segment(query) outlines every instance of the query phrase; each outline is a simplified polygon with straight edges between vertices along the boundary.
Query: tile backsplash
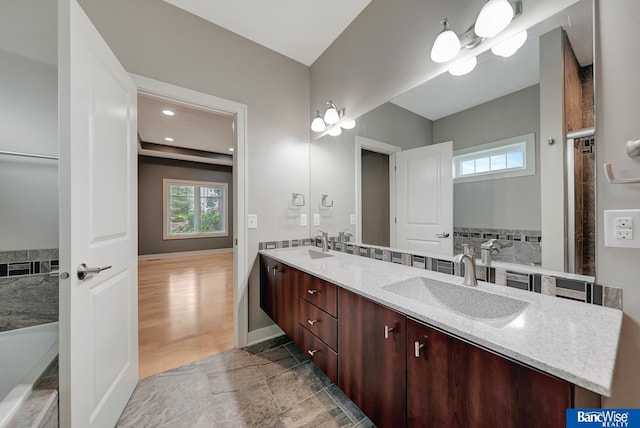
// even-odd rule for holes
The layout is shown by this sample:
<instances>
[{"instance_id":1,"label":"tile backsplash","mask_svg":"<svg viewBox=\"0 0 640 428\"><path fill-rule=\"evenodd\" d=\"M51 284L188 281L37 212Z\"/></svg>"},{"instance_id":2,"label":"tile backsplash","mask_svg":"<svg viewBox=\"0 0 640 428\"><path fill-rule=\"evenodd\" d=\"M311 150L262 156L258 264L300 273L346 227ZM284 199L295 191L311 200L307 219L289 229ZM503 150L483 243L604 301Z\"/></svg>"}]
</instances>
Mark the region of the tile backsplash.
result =
<instances>
[{"instance_id":1,"label":"tile backsplash","mask_svg":"<svg viewBox=\"0 0 640 428\"><path fill-rule=\"evenodd\" d=\"M509 270L495 267L477 266L477 279L496 284L583 302L622 310L622 289L574 279L564 278L561 274L555 275L550 275L527 271L527 266L521 265ZM375 259L458 276L464 276L464 266L448 260L422 256L380 248L341 242L332 239L329 247L333 250ZM321 245L308 238L296 240L259 242L259 250L294 247L308 245ZM536 236L520 233L521 239L529 237L531 243L537 243L539 248L539 240L532 239ZM483 242L490 238L482 237Z\"/></svg>"},{"instance_id":2,"label":"tile backsplash","mask_svg":"<svg viewBox=\"0 0 640 428\"><path fill-rule=\"evenodd\" d=\"M59 260L58 249L35 249L33 250L5 251L0 252L0 314L0 331L5 331L58 321L58 276L50 276L49 272L58 270Z\"/></svg>"},{"instance_id":3,"label":"tile backsplash","mask_svg":"<svg viewBox=\"0 0 640 428\"><path fill-rule=\"evenodd\" d=\"M497 244L499 248L499 252L492 254L492 259L496 261L535 266L541 266L541 231L531 230L491 229L486 228L454 227L454 254L462 253L462 244L468 244L476 248L476 255L480 256L480 245L490 239L497 239Z\"/></svg>"}]
</instances>

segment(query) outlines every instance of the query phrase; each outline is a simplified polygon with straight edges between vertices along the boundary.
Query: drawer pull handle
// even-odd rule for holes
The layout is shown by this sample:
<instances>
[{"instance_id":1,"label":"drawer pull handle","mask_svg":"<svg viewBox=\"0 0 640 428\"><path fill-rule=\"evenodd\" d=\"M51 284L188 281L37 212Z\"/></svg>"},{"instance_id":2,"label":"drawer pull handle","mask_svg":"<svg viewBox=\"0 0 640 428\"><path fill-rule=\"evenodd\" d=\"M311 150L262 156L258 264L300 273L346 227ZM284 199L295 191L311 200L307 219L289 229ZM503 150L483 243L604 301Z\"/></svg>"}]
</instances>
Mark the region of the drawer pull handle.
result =
<instances>
[{"instance_id":1,"label":"drawer pull handle","mask_svg":"<svg viewBox=\"0 0 640 428\"><path fill-rule=\"evenodd\" d=\"M312 295L316 295L318 292L318 290L314 289L311 289L307 290L308 294Z\"/></svg>"},{"instance_id":2,"label":"drawer pull handle","mask_svg":"<svg viewBox=\"0 0 640 428\"><path fill-rule=\"evenodd\" d=\"M414 353L416 358L419 358L420 356L420 351L425 345L420 343L419 341L415 341L414 344Z\"/></svg>"},{"instance_id":3,"label":"drawer pull handle","mask_svg":"<svg viewBox=\"0 0 640 428\"><path fill-rule=\"evenodd\" d=\"M317 320L312 320L308 319L307 321L309 325L313 326L314 325L319 321Z\"/></svg>"},{"instance_id":4,"label":"drawer pull handle","mask_svg":"<svg viewBox=\"0 0 640 428\"><path fill-rule=\"evenodd\" d=\"M391 332L394 332L394 328L385 325L384 330L384 335L385 339L388 339Z\"/></svg>"},{"instance_id":5,"label":"drawer pull handle","mask_svg":"<svg viewBox=\"0 0 640 428\"><path fill-rule=\"evenodd\" d=\"M308 350L307 353L312 357L319 351L315 349L312 350Z\"/></svg>"}]
</instances>

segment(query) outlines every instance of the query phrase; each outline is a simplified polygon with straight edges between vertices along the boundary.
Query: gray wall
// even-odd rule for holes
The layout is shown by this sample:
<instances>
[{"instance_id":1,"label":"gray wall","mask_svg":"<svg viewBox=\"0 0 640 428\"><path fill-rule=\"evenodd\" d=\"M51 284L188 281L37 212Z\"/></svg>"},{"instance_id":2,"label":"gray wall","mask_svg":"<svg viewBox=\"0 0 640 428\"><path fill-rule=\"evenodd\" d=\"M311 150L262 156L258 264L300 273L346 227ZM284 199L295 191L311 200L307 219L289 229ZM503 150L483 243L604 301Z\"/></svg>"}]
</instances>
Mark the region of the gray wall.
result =
<instances>
[{"instance_id":1,"label":"gray wall","mask_svg":"<svg viewBox=\"0 0 640 428\"><path fill-rule=\"evenodd\" d=\"M309 195L309 68L303 65L162 1L152 0L117 0L103 1L79 0L80 4L127 71L198 91L246 104L248 112L247 183L248 213L257 214L259 229L248 230L248 259L253 265L249 272L240 272L240 282L249 281L248 295L249 303L249 331L272 324L259 307L259 279L257 261L258 242L279 239L296 239L309 236L309 227L299 227L298 217L286 214L292 191ZM300 210L308 214L308 206Z\"/></svg>"},{"instance_id":2,"label":"gray wall","mask_svg":"<svg viewBox=\"0 0 640 428\"><path fill-rule=\"evenodd\" d=\"M541 228L539 154L540 100L539 86L535 85L530 87L435 121L433 123L433 141L437 143L453 141L453 151L530 133L536 133L536 175L526 176L454 184L454 227L467 227L536 230Z\"/></svg>"},{"instance_id":3,"label":"gray wall","mask_svg":"<svg viewBox=\"0 0 640 428\"><path fill-rule=\"evenodd\" d=\"M0 50L0 150L58 156L57 134L57 66ZM58 248L58 196L57 161L14 157L0 155L0 251L45 248Z\"/></svg>"},{"instance_id":4,"label":"gray wall","mask_svg":"<svg viewBox=\"0 0 640 428\"><path fill-rule=\"evenodd\" d=\"M601 172L603 163L611 162L616 173L622 177L640 177L640 158L628 158L623 145L627 140L640 138L640 107L637 98L640 93L640 82L637 71L640 67L640 56L630 47L629 42L637 37L635 20L640 14L640 2L634 0L602 1L598 2L599 19L596 45L598 58L595 71L596 85L596 111L597 217L602 218L602 210L617 209L640 209L640 185L609 185ZM640 276L640 249L604 248L604 234L602 220L598 224L597 243L597 278L599 283L623 288L623 306L625 314L613 386L613 397L604 400L605 406L640 408L640 367L638 363L640 354L640 286L637 281Z\"/></svg>"},{"instance_id":5,"label":"gray wall","mask_svg":"<svg viewBox=\"0 0 640 428\"><path fill-rule=\"evenodd\" d=\"M432 143L432 125L431 121L392 103L385 103L358 119L356 127L351 130L345 130L339 137L324 136L312 142L310 148L310 183L311 189L310 202L311 212L321 214L321 226L311 226L312 237L317 235L319 229L329 232L332 237L340 231L346 230L355 235L355 226L349 225L349 214L355 214L355 137L359 136L407 149L419 147ZM330 209L323 209L319 207L322 194L329 194L329 200L334 200L334 207Z\"/></svg>"},{"instance_id":6,"label":"gray wall","mask_svg":"<svg viewBox=\"0 0 640 428\"><path fill-rule=\"evenodd\" d=\"M231 249L233 245L233 199L232 170L230 166L215 165L142 156L138 157L138 229L139 245L138 254L143 255L214 249ZM182 239L163 240L163 182L164 178L173 179L228 183L227 207L228 213L228 236L224 237Z\"/></svg>"}]
</instances>

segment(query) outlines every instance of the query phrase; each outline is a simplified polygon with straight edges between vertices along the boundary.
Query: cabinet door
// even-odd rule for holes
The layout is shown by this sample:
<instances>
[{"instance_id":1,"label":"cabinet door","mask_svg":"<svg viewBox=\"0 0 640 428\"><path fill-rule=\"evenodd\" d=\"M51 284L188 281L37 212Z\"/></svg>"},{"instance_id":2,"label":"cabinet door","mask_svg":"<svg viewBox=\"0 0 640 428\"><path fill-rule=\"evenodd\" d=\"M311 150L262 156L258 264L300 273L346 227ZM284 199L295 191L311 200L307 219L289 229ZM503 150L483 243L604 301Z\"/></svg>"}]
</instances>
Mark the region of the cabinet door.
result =
<instances>
[{"instance_id":1,"label":"cabinet door","mask_svg":"<svg viewBox=\"0 0 640 428\"><path fill-rule=\"evenodd\" d=\"M298 289L301 272L284 264L277 264L275 272L275 315L274 320L287 336L297 343L299 338L299 331L298 327L299 319L299 310L298 297L299 293Z\"/></svg>"},{"instance_id":2,"label":"cabinet door","mask_svg":"<svg viewBox=\"0 0 640 428\"><path fill-rule=\"evenodd\" d=\"M340 314L338 324L338 385L378 427L404 427L406 422L406 318L402 315L343 289L338 289L338 313Z\"/></svg>"},{"instance_id":3,"label":"cabinet door","mask_svg":"<svg viewBox=\"0 0 640 428\"><path fill-rule=\"evenodd\" d=\"M571 384L531 369L414 321L407 320L408 339L407 366L407 425L411 427L439 426L456 427L523 427L530 426L565 427L565 409L571 407Z\"/></svg>"}]
</instances>

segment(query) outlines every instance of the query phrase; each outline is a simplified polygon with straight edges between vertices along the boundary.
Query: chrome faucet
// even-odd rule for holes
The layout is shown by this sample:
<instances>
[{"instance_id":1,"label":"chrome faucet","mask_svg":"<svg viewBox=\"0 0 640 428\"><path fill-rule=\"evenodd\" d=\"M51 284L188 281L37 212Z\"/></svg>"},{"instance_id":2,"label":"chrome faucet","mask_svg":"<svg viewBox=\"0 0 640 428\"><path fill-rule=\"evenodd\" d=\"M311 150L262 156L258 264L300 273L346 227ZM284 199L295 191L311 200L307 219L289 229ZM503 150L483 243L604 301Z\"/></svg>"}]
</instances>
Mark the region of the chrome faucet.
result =
<instances>
[{"instance_id":1,"label":"chrome faucet","mask_svg":"<svg viewBox=\"0 0 640 428\"><path fill-rule=\"evenodd\" d=\"M347 230L339 232L338 238L338 242L350 242L350 238L354 237L353 236L352 234L348 232L348 228Z\"/></svg>"},{"instance_id":2,"label":"chrome faucet","mask_svg":"<svg viewBox=\"0 0 640 428\"><path fill-rule=\"evenodd\" d=\"M327 232L320 230L318 231L322 234L316 236L315 239L320 239L321 241L322 248L322 252L327 252L330 250L328 249L329 239L328 232Z\"/></svg>"},{"instance_id":3,"label":"chrome faucet","mask_svg":"<svg viewBox=\"0 0 640 428\"><path fill-rule=\"evenodd\" d=\"M471 247L467 244L463 244L463 253L455 256L453 260L454 263L463 263L465 268L465 273L463 283L464 285L473 286L477 286L476 268L475 249L474 247Z\"/></svg>"},{"instance_id":4,"label":"chrome faucet","mask_svg":"<svg viewBox=\"0 0 640 428\"><path fill-rule=\"evenodd\" d=\"M491 239L481 245L481 258L482 262L485 266L490 267L492 258L492 253L499 252L499 247L496 239Z\"/></svg>"}]
</instances>

